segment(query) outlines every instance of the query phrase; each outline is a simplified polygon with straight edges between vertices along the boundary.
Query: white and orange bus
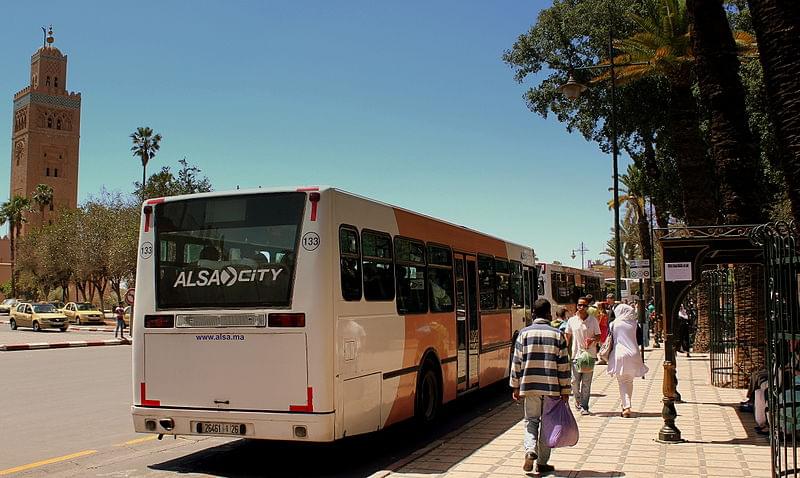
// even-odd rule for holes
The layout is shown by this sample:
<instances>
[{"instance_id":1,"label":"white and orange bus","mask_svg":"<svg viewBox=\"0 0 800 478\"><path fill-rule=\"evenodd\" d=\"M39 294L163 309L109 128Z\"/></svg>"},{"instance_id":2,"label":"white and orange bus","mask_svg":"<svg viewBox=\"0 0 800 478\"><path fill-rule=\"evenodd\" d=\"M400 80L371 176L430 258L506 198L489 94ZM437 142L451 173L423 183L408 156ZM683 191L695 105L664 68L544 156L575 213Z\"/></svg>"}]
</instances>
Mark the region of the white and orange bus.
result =
<instances>
[{"instance_id":1,"label":"white and orange bus","mask_svg":"<svg viewBox=\"0 0 800 478\"><path fill-rule=\"evenodd\" d=\"M595 300L605 300L605 284L602 273L590 270L576 268L557 264L537 263L538 295L548 299L555 310L556 306L564 306L571 315L575 313L578 298L586 295L591 294Z\"/></svg>"},{"instance_id":2,"label":"white and orange bus","mask_svg":"<svg viewBox=\"0 0 800 478\"><path fill-rule=\"evenodd\" d=\"M133 329L133 421L136 432L181 435L224 435L250 438L323 442L373 431L412 417L430 423L445 402L508 377L510 352L517 332L526 325L535 293L534 250L455 225L328 187L312 187L211 193L146 200L142 209Z\"/></svg>"}]
</instances>

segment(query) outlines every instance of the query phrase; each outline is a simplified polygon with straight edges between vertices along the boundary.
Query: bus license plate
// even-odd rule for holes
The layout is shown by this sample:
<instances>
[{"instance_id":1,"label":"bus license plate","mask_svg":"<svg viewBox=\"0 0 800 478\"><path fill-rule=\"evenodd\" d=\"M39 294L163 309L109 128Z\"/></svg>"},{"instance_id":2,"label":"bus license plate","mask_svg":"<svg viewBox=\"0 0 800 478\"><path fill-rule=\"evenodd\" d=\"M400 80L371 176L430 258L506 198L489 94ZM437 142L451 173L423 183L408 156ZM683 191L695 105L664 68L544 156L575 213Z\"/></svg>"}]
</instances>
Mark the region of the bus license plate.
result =
<instances>
[{"instance_id":1,"label":"bus license plate","mask_svg":"<svg viewBox=\"0 0 800 478\"><path fill-rule=\"evenodd\" d=\"M198 422L196 428L198 433L203 434L232 435L244 435L246 429L244 424L243 424L212 422Z\"/></svg>"}]
</instances>

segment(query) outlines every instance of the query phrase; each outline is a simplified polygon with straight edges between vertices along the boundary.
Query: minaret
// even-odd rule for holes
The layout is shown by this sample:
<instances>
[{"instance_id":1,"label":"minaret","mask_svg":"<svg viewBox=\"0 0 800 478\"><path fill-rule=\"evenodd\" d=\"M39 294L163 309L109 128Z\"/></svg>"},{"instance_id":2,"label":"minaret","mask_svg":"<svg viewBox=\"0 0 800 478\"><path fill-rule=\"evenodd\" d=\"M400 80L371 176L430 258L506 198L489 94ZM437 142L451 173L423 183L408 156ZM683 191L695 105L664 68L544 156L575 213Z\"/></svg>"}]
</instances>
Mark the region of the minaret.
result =
<instances>
[{"instance_id":1,"label":"minaret","mask_svg":"<svg viewBox=\"0 0 800 478\"><path fill-rule=\"evenodd\" d=\"M37 184L47 184L53 188L54 205L46 209L43 221L48 222L55 209L77 207L77 193L79 154L81 94L67 91L67 56L62 54L59 49L53 46L54 39L52 25L47 33L46 43L31 56L30 85L14 95L10 196L18 195L30 198ZM27 215L29 225L39 225L42 216L37 211Z\"/></svg>"}]
</instances>

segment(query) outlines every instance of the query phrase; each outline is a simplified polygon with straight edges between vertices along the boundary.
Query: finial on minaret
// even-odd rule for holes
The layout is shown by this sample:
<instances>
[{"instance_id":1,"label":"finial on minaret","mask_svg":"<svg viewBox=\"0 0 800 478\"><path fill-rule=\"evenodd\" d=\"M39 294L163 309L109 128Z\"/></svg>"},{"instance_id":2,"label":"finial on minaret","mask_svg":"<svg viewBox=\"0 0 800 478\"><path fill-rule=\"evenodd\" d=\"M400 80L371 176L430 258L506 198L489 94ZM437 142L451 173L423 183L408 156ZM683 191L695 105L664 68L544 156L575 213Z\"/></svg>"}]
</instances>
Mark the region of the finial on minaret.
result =
<instances>
[{"instance_id":1,"label":"finial on minaret","mask_svg":"<svg viewBox=\"0 0 800 478\"><path fill-rule=\"evenodd\" d=\"M50 45L54 42L53 32L53 28L52 25L50 25L47 38L46 39L46 40L49 46Z\"/></svg>"},{"instance_id":2,"label":"finial on minaret","mask_svg":"<svg viewBox=\"0 0 800 478\"><path fill-rule=\"evenodd\" d=\"M42 26L43 36L43 47L47 46L46 45L46 41L47 33L46 27Z\"/></svg>"}]
</instances>

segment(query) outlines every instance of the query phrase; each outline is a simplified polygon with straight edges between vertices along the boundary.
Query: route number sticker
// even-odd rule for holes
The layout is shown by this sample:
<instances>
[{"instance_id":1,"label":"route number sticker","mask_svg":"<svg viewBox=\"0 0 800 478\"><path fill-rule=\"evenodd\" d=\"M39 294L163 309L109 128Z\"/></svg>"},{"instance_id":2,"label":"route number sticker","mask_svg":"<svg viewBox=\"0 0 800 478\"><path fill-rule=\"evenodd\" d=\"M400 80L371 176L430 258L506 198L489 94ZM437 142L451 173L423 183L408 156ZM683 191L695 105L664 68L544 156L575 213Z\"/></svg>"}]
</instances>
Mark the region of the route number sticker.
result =
<instances>
[{"instance_id":1,"label":"route number sticker","mask_svg":"<svg viewBox=\"0 0 800 478\"><path fill-rule=\"evenodd\" d=\"M147 259L151 257L153 253L153 246L151 242L146 242L142 244L140 252L141 256L143 259Z\"/></svg>"},{"instance_id":2,"label":"route number sticker","mask_svg":"<svg viewBox=\"0 0 800 478\"><path fill-rule=\"evenodd\" d=\"M312 251L318 248L320 244L320 238L318 234L314 232L307 232L302 238L302 245L304 249L308 251Z\"/></svg>"}]
</instances>

